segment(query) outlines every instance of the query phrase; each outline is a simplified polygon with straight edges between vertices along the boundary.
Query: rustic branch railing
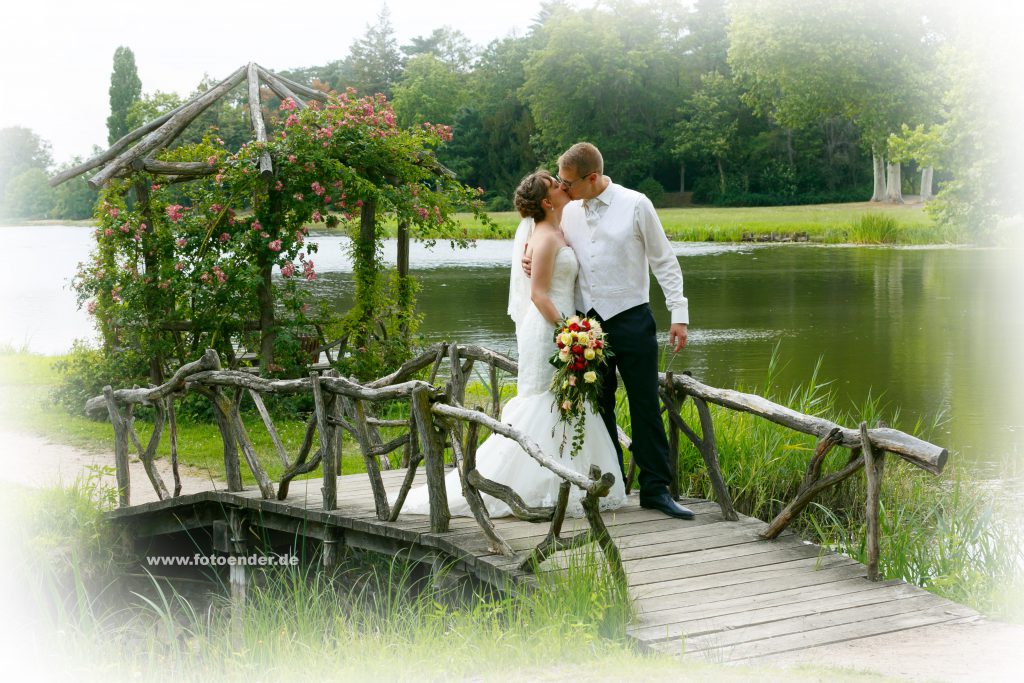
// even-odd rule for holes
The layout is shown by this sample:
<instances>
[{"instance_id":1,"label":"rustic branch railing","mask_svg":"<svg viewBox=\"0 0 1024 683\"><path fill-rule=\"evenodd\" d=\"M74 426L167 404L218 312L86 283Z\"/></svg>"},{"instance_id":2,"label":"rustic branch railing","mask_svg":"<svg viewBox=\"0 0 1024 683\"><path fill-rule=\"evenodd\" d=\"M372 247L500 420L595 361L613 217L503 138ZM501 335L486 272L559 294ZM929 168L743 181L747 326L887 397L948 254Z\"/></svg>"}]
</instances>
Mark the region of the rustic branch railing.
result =
<instances>
[{"instance_id":1,"label":"rustic branch railing","mask_svg":"<svg viewBox=\"0 0 1024 683\"><path fill-rule=\"evenodd\" d=\"M167 382L157 387L111 390L86 402L86 412L93 417L109 417L114 428L117 481L120 505L129 505L128 442L134 443L147 475L160 500L172 497L153 462L166 423L170 424L172 468L175 476L174 497L179 494L174 400L193 390L211 399L222 437L228 491L241 491L239 449L264 498L285 500L293 478L321 468L323 510L337 510L337 477L340 471L342 433L348 432L360 449L374 499L376 517L383 521L397 521L420 464L426 472L432 532L448 532L450 519L445 480L445 455L449 448L468 504L493 553L511 556L515 553L494 527L481 495L487 494L505 502L517 518L533 522L550 522L549 534L520 562L523 569L539 564L556 551L597 542L616 577L625 578L620 555L600 516L598 500L608 494L616 475L594 467L584 476L544 452L528 435L498 420L501 406L498 372L517 374L516 361L479 346L442 343L431 347L389 375L364 384L329 373L312 372L306 379L271 380L240 371L222 369L217 353L209 349L200 360L181 366ZM795 498L760 533L766 539L776 538L819 492L844 480L866 465L869 576L877 580L879 495L886 451L936 475L941 472L949 455L946 450L894 429L861 427L855 430L781 406L759 396L706 386L689 376L666 373L659 378L663 413L667 413L673 466L678 462L679 434L685 435L701 454L724 519L739 519L720 469L710 404L751 414L819 439ZM555 507L530 507L512 488L484 477L475 466L480 427L517 441L528 455L563 480ZM306 424L303 440L293 460L282 443L262 396L312 394L315 409ZM244 396L250 396L284 469L275 489L244 426L240 410ZM462 406L474 363L488 365L486 385L491 396L491 414ZM582 506L589 530L564 539L561 530L572 486L583 491ZM390 454L401 449L406 474L393 503L387 497L380 471L391 467ZM141 404L155 409L154 428L147 447L143 447L133 428L133 410ZM409 402L407 419L380 419L371 412L375 403L397 400ZM834 473L822 476L824 460L835 445L852 450L846 463ZM699 436L679 412L688 397L695 404L700 424ZM444 360L448 360L448 380L444 389L433 385ZM385 442L379 429L405 429L405 433ZM429 381L413 379L416 374L429 368ZM631 464L626 487L635 475L635 464ZM313 451L314 437L319 433L319 447ZM628 438L620 432L620 439L628 449Z\"/></svg>"},{"instance_id":2,"label":"rustic branch railing","mask_svg":"<svg viewBox=\"0 0 1024 683\"><path fill-rule=\"evenodd\" d=\"M772 402L760 396L706 386L689 376L666 373L661 376L663 408L669 413L670 427L683 432L694 444L705 459L713 488L726 518L735 519L728 493L720 474L711 418L707 404L712 403L728 409L751 414L796 431L817 437L818 442L807 464L805 474L794 498L759 534L766 539L775 539L820 492L841 482L864 467L868 484L865 511L867 524L868 574L872 580L879 580L878 561L879 499L884 466L884 456L888 452L934 475L941 474L948 459L948 450L895 429L884 427L869 428L862 422L857 429L844 428L826 419L810 416ZM675 396L689 397L694 403L700 417L702 437L698 437L682 418L674 401ZM847 461L833 473L823 476L822 469L826 456L835 445L851 449Z\"/></svg>"},{"instance_id":3,"label":"rustic branch railing","mask_svg":"<svg viewBox=\"0 0 1024 683\"><path fill-rule=\"evenodd\" d=\"M620 556L599 514L599 499L607 495L616 477L595 467L585 476L551 458L527 435L496 419L501 406L497 371L515 374L518 368L512 359L474 345L441 344L413 359L390 375L366 384L328 374L311 373L306 379L271 380L240 371L222 369L216 351L208 350L200 360L182 366L166 384L146 389L104 389L104 395L88 400L85 411L94 417L109 416L115 431L115 458L120 505L129 505L128 440L135 442L149 479L160 499L172 498L153 462L166 419L170 419L172 435L177 433L172 401L193 390L212 400L222 433L228 490L241 490L239 450L265 499L287 499L289 484L295 477L321 468L323 510L338 509L337 488L343 432L348 432L359 446L373 496L376 516L383 521L396 521L420 466L424 466L429 494L431 531L448 532L450 519L445 479L445 456L449 446L465 497L493 552L513 557L514 551L495 529L481 495L485 493L508 503L517 518L552 523L545 541L522 559L522 567L531 567L559 549L595 542L602 548L613 573L624 581L625 575ZM564 481L564 493L554 508L529 507L513 489L483 477L474 461L481 426L518 442L529 455ZM307 422L303 441L294 459L290 459L263 400L264 395L288 395L303 393L313 395L315 411ZM241 403L249 395L284 469L276 488L263 466L241 417ZM476 362L487 363L494 416L461 406L472 368ZM584 492L582 506L590 529L565 540L559 536L572 485ZM388 500L380 470L390 467L389 454L403 448L402 463L408 469L394 502ZM157 414L148 447L143 449L133 429L131 415L138 405L152 406ZM408 420L380 420L370 410L374 403L397 400L409 401ZM449 360L447 387L441 388L412 377L430 366L432 383L445 359ZM406 433L384 442L380 428L406 428ZM313 452L314 438L318 433L320 446ZM181 492L177 479L174 496Z\"/></svg>"}]
</instances>

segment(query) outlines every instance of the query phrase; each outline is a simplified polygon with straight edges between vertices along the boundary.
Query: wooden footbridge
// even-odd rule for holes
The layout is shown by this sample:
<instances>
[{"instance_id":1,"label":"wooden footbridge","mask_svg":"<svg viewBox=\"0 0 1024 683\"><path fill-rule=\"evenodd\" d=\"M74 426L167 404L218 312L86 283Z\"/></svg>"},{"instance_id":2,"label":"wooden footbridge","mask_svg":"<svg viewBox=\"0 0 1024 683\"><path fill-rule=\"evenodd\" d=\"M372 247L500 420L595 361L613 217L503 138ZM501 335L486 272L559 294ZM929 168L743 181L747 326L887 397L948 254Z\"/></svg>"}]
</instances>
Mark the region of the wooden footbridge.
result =
<instances>
[{"instance_id":1,"label":"wooden footbridge","mask_svg":"<svg viewBox=\"0 0 1024 683\"><path fill-rule=\"evenodd\" d=\"M110 514L134 541L156 547L177 534L229 556L315 543L325 564L336 562L339 545L402 556L445 569L444 577L482 581L504 590L528 590L539 572L562 571L555 554L596 543L614 577L628 586L637 614L628 634L640 647L678 655L722 661L749 661L779 653L976 617L975 612L900 581L878 580L878 498L886 453L895 455L937 475L946 463L947 451L891 428L851 429L793 411L756 396L712 388L684 375L663 377L663 406L669 417L670 445L677 450L681 434L689 438L703 455L717 500L683 499L697 519L683 522L639 507L634 494L625 508L601 512L598 505L613 481L614 473L573 471L540 450L529 437L498 421L497 372L515 373L515 362L480 347L442 344L388 376L367 384L313 373L308 379L271 381L240 372L221 370L215 352L181 368L164 386L147 389L109 389L86 406L91 414L107 413L113 423L121 506ZM721 475L708 403L751 413L819 438L796 497L770 524L735 513ZM189 391L199 391L212 400L224 440L226 483L221 490L182 493L178 484L169 492L152 462L166 422L170 427L172 462L177 458L173 400ZM867 477L868 565L801 540L784 528L821 491L864 469ZM474 463L481 427L517 440L531 456L563 480L554 508L531 508L511 489L481 476ZM297 456L290 460L263 402L261 394L312 392L316 408ZM275 483L268 475L240 419L240 403L246 394L252 399L277 449L284 472ZM131 506L127 459L129 442L133 442L160 501ZM462 407L472 364L486 365L492 394L491 414ZM451 519L446 501L445 468L458 467L463 491L475 516ZM352 434L359 446L366 473L338 476L341 432ZM132 426L132 409L141 404L155 407L156 425L148 446L141 445ZM401 507L409 488L423 484L430 490L430 515L402 514ZM481 494L493 495L509 504L516 517L491 520ZM389 420L374 417L373 405L407 403L407 419ZM584 519L564 518L571 486L583 490ZM684 421L678 409L684 400L694 400L700 420L700 435ZM826 475L823 471L829 452L838 446L850 450L845 462ZM238 451L250 468L257 487L242 487ZM232 566L232 588L244 595L244 570ZM433 384L445 360L449 377L444 389ZM295 479L319 469L316 479ZM429 370L427 381L409 379Z\"/></svg>"}]
</instances>

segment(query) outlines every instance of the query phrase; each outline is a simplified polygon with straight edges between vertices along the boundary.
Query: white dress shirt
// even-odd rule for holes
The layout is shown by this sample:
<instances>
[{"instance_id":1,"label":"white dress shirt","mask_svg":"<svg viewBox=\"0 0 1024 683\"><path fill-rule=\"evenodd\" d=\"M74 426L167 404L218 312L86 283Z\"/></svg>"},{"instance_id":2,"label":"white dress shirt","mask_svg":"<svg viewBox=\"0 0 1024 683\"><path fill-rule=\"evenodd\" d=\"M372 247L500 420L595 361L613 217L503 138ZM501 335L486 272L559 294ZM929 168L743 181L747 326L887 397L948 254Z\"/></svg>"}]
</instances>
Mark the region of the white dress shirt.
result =
<instances>
[{"instance_id":1,"label":"white dress shirt","mask_svg":"<svg viewBox=\"0 0 1024 683\"><path fill-rule=\"evenodd\" d=\"M683 293L683 276L680 266L652 204L645 195L613 183L609 180L607 188L594 199L570 202L563 210L561 227L568 242L574 249L580 264L576 294L576 306L583 313L593 309L605 320L632 307L649 302L649 271L653 272L664 293L672 323L688 323L688 302Z\"/></svg>"}]
</instances>

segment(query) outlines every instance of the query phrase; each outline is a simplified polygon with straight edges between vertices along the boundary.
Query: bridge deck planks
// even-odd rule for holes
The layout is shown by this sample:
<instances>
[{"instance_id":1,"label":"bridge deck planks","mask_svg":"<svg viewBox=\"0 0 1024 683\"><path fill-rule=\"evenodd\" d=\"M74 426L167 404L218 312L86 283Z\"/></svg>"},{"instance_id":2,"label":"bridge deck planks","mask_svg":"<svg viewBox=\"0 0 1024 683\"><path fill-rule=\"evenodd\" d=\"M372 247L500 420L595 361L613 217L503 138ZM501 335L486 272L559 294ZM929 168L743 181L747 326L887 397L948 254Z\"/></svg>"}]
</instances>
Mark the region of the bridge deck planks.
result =
<instances>
[{"instance_id":1,"label":"bridge deck planks","mask_svg":"<svg viewBox=\"0 0 1024 683\"><path fill-rule=\"evenodd\" d=\"M697 514L693 521L678 521L639 507L634 495L623 509L603 512L603 518L621 553L637 615L627 634L640 645L653 651L716 661L750 661L784 652L978 616L973 611L898 580L869 583L864 566L847 557L803 541L788 532L769 542L756 536L764 523L741 515L738 522L725 522L716 503L698 499L683 500ZM111 517L129 520L164 516L162 529L167 529L170 515L203 522L189 507L206 503L233 504L267 514L341 529L427 552L441 552L480 578L502 586L532 584L537 578L518 569L519 562L545 535L549 526L507 518L493 520L498 531L517 553L513 558L492 554L474 519L453 516L448 533L432 533L427 516L402 513L395 523L377 520L367 474L339 476L337 490L338 510L323 512L320 478L293 481L286 501L263 500L255 487L239 492L207 492L115 510ZM400 469L380 473L392 502L406 473ZM563 571L567 559L560 553L544 563L543 572ZM562 535L587 529L585 519L566 518ZM426 482L422 467L415 478L417 486Z\"/></svg>"}]
</instances>

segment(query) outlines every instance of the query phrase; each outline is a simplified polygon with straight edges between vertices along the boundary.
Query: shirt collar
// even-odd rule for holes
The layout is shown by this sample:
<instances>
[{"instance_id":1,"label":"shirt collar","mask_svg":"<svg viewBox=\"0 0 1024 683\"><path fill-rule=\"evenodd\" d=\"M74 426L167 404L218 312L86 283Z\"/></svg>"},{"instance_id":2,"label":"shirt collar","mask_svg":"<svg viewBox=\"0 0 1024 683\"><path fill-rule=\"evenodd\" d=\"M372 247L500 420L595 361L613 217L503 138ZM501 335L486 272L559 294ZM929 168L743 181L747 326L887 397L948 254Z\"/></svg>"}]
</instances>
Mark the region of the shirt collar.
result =
<instances>
[{"instance_id":1,"label":"shirt collar","mask_svg":"<svg viewBox=\"0 0 1024 683\"><path fill-rule=\"evenodd\" d=\"M611 204L614 196L614 185L610 178L606 176L604 176L608 181L608 185L602 193L591 199L585 201L585 203L592 209L594 209L601 204L608 206Z\"/></svg>"}]
</instances>

